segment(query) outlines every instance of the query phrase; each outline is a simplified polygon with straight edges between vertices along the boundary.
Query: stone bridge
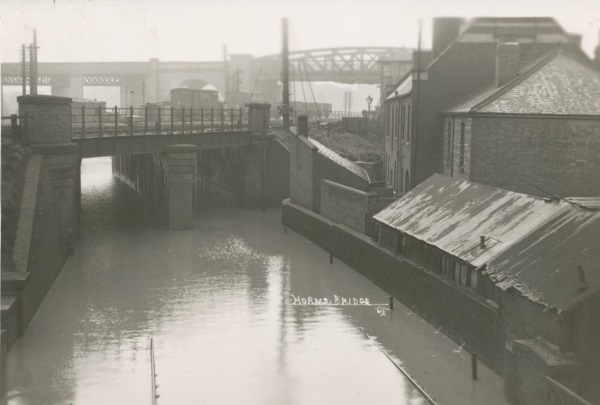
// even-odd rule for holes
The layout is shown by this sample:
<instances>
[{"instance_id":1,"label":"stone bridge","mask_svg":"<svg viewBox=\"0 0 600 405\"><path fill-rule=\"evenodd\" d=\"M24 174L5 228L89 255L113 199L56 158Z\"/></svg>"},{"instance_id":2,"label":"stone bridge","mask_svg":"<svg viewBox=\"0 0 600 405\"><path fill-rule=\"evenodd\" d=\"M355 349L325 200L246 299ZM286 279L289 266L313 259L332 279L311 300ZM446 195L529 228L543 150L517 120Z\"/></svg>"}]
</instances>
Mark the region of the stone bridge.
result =
<instances>
[{"instance_id":1,"label":"stone bridge","mask_svg":"<svg viewBox=\"0 0 600 405\"><path fill-rule=\"evenodd\" d=\"M70 98L38 95L18 96L19 115L26 118L26 127L21 132L21 141L42 158L42 176L50 176L54 197L59 211L58 220L63 228L69 246L74 247L80 201L80 165L83 158L113 156L113 173L132 187L142 196L164 208L171 229L192 229L198 200L203 199L203 193L214 193L215 189L226 189L241 202L248 206L278 205L289 193L289 150L269 132L270 104L250 103L247 110L179 110L169 109L164 112L145 113L144 118L134 114L134 109L114 110L114 114L96 115L94 120L84 114L81 118L72 113Z\"/></svg>"}]
</instances>

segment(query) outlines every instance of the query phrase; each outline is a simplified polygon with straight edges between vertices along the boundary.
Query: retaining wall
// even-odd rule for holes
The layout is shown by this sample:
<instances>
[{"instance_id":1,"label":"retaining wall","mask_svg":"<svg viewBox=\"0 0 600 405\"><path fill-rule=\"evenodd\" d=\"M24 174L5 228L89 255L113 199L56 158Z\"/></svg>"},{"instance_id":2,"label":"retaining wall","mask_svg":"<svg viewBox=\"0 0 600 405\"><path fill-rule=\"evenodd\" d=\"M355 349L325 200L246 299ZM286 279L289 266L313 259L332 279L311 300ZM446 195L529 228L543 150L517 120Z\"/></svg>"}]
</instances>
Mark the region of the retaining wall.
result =
<instances>
[{"instance_id":1,"label":"retaining wall","mask_svg":"<svg viewBox=\"0 0 600 405\"><path fill-rule=\"evenodd\" d=\"M331 221L300 206L285 200L282 205L282 223L331 253L397 299L460 344L464 344L466 350L477 352L480 359L499 374L503 375L504 344L505 338L503 322L497 309L483 301L470 292L413 262L383 249L368 237L345 226Z\"/></svg>"}]
</instances>

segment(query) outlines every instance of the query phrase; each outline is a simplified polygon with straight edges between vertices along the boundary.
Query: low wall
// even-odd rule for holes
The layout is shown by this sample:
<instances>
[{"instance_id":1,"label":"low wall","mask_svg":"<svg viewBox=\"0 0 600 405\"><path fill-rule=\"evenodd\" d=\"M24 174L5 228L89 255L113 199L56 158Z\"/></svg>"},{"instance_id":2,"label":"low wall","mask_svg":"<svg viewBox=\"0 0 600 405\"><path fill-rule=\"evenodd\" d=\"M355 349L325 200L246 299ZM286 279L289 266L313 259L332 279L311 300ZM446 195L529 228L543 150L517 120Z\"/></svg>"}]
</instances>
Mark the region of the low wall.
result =
<instances>
[{"instance_id":1,"label":"low wall","mask_svg":"<svg viewBox=\"0 0 600 405\"><path fill-rule=\"evenodd\" d=\"M427 270L411 261L395 255L381 248L368 237L285 200L282 205L282 223L331 253L392 295L405 305L437 327L467 350L477 352L480 359L498 373L503 374L504 342L504 327L497 310L464 289L457 286L437 274Z\"/></svg>"}]
</instances>

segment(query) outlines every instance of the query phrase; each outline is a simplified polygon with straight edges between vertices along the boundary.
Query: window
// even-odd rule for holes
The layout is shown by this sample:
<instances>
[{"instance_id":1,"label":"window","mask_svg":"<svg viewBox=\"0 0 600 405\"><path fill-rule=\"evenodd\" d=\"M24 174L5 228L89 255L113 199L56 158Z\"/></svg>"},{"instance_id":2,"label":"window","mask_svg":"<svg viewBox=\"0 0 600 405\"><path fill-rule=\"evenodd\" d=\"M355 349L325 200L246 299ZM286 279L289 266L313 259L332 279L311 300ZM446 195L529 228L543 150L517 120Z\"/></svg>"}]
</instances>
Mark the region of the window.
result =
<instances>
[{"instance_id":1,"label":"window","mask_svg":"<svg viewBox=\"0 0 600 405\"><path fill-rule=\"evenodd\" d=\"M409 104L408 109L408 120L406 137L406 141L407 143L410 142L410 138L411 120L411 107Z\"/></svg>"},{"instance_id":2,"label":"window","mask_svg":"<svg viewBox=\"0 0 600 405\"><path fill-rule=\"evenodd\" d=\"M461 173L464 173L464 166L465 144L465 123L461 121L460 134L460 146L459 165L459 169Z\"/></svg>"}]
</instances>

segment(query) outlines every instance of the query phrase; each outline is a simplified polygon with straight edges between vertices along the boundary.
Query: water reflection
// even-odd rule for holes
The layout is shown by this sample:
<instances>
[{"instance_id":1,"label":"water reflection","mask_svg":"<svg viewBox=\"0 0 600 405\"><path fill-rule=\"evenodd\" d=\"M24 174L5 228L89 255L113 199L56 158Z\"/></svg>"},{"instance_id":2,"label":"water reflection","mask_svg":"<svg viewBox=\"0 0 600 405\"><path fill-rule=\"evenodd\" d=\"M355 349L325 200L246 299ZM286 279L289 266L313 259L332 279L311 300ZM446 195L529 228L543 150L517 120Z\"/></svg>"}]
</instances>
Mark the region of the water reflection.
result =
<instances>
[{"instance_id":1,"label":"water reflection","mask_svg":"<svg viewBox=\"0 0 600 405\"><path fill-rule=\"evenodd\" d=\"M363 317L375 323L384 321L372 307L345 307L291 306L291 295L321 297L367 297L373 302L387 302L383 292L346 266L330 265L328 254L294 233L283 234L279 211L219 210L201 212L193 232L163 230L126 186L111 178L109 159L85 160L82 170L83 202L81 237L75 254L70 258L24 337L15 345L9 356L9 404L150 404L150 369L148 336L154 336L160 404L331 404L424 403L420 395L360 329Z\"/></svg>"}]
</instances>

